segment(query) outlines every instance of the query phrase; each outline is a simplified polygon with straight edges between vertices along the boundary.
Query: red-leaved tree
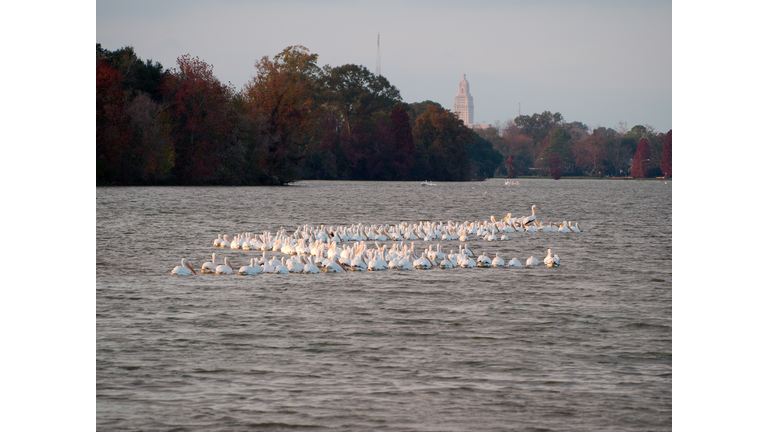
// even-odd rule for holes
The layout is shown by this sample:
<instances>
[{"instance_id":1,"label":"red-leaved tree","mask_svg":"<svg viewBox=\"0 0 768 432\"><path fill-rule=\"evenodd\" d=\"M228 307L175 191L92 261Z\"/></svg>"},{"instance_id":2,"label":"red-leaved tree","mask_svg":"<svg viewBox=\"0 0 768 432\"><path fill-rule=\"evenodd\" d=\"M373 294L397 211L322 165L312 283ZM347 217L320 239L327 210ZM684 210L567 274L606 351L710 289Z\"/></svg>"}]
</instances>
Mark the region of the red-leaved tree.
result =
<instances>
[{"instance_id":1,"label":"red-leaved tree","mask_svg":"<svg viewBox=\"0 0 768 432\"><path fill-rule=\"evenodd\" d=\"M123 78L122 74L105 60L98 60L96 64L96 161L97 181L102 183L121 182L127 174L123 168L127 153L130 148L134 138L133 130L130 117L126 109L126 98L124 93L121 89Z\"/></svg>"},{"instance_id":2,"label":"red-leaved tree","mask_svg":"<svg viewBox=\"0 0 768 432\"><path fill-rule=\"evenodd\" d=\"M217 166L221 163L221 158L231 138L236 116L231 104L233 90L223 84L212 74L213 67L197 57L193 58L188 54L177 59L178 68L171 71L163 80L163 95L168 105L167 111L171 116L174 127L173 135L175 163L173 172L179 184L195 184L215 182Z\"/></svg>"},{"instance_id":3,"label":"red-leaved tree","mask_svg":"<svg viewBox=\"0 0 768 432\"><path fill-rule=\"evenodd\" d=\"M672 177L672 130L670 129L667 134L663 146L661 168L663 175L670 178Z\"/></svg>"},{"instance_id":4,"label":"red-leaved tree","mask_svg":"<svg viewBox=\"0 0 768 432\"><path fill-rule=\"evenodd\" d=\"M548 158L548 162L550 170L550 174L554 180L558 180L562 177L564 170L562 161L558 153L552 152Z\"/></svg>"},{"instance_id":5,"label":"red-leaved tree","mask_svg":"<svg viewBox=\"0 0 768 432\"><path fill-rule=\"evenodd\" d=\"M517 175L514 161L515 159L514 155L510 155L507 160L505 165L508 173L507 178L516 178Z\"/></svg>"},{"instance_id":6,"label":"red-leaved tree","mask_svg":"<svg viewBox=\"0 0 768 432\"><path fill-rule=\"evenodd\" d=\"M648 178L649 162L649 157L650 153L647 139L644 138L639 141L632 164L631 173L632 177L637 178Z\"/></svg>"}]
</instances>

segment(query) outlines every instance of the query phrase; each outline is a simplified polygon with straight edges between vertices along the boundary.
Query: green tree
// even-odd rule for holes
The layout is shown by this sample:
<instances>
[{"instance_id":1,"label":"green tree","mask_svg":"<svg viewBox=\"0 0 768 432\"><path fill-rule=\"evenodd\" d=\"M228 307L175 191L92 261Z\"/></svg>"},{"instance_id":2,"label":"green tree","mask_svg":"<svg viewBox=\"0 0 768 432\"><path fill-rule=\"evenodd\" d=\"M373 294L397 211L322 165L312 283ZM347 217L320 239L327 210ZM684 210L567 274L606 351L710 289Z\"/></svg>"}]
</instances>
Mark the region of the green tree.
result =
<instances>
[{"instance_id":1,"label":"green tree","mask_svg":"<svg viewBox=\"0 0 768 432\"><path fill-rule=\"evenodd\" d=\"M646 126L639 125L635 125L625 134L625 138L629 138L634 139L639 142L640 139L646 138L649 132Z\"/></svg>"},{"instance_id":2,"label":"green tree","mask_svg":"<svg viewBox=\"0 0 768 432\"><path fill-rule=\"evenodd\" d=\"M161 86L164 75L167 73L159 62L154 62L150 59L143 61L136 54L133 47L127 46L114 51L110 51L103 48L98 42L96 48L96 56L97 60L105 60L119 71L123 77L121 85L122 90L126 92L131 99L141 93L147 94L154 101L159 103L162 99L162 90Z\"/></svg>"},{"instance_id":3,"label":"green tree","mask_svg":"<svg viewBox=\"0 0 768 432\"><path fill-rule=\"evenodd\" d=\"M129 102L126 109L130 117L133 128L135 141L134 146L137 150L134 169L136 174L136 181L146 184L166 183L170 181L171 171L174 165L174 151L170 125L163 105L156 102L145 93L141 92Z\"/></svg>"},{"instance_id":4,"label":"green tree","mask_svg":"<svg viewBox=\"0 0 768 432\"><path fill-rule=\"evenodd\" d=\"M573 157L571 149L571 136L565 127L558 126L554 128L544 141L543 162L548 165L550 165L550 159L556 155L557 157L558 165L565 171L570 171L570 168L573 163Z\"/></svg>"},{"instance_id":5,"label":"green tree","mask_svg":"<svg viewBox=\"0 0 768 432\"><path fill-rule=\"evenodd\" d=\"M479 179L492 178L504 159L504 156L494 148L493 144L488 140L474 133L475 139L466 144L466 149L469 156L473 162L474 172L474 177Z\"/></svg>"},{"instance_id":6,"label":"green tree","mask_svg":"<svg viewBox=\"0 0 768 432\"><path fill-rule=\"evenodd\" d=\"M625 123L619 122L619 130L608 139L604 141L606 152L606 166L609 174L616 176L624 176L629 175L629 169L632 159L637 147L637 140L632 134L628 134Z\"/></svg>"},{"instance_id":7,"label":"green tree","mask_svg":"<svg viewBox=\"0 0 768 432\"><path fill-rule=\"evenodd\" d=\"M545 111L540 114L533 114L532 116L522 115L514 119L514 123L521 129L524 134L532 139L536 143L541 143L554 128L560 125L564 122L564 118L559 112L553 113Z\"/></svg>"},{"instance_id":8,"label":"green tree","mask_svg":"<svg viewBox=\"0 0 768 432\"><path fill-rule=\"evenodd\" d=\"M395 179L400 180L405 180L409 175L414 162L415 144L412 129L407 111L407 106L399 102L392 110L390 117L390 121L395 145L394 154L389 156L394 159Z\"/></svg>"},{"instance_id":9,"label":"green tree","mask_svg":"<svg viewBox=\"0 0 768 432\"><path fill-rule=\"evenodd\" d=\"M534 167L535 149L533 139L525 135L522 130L512 122L508 122L506 126L503 130L502 138L504 142L500 145L502 155L509 157L513 155L516 173L521 174L527 174L530 167Z\"/></svg>"},{"instance_id":10,"label":"green tree","mask_svg":"<svg viewBox=\"0 0 768 432\"><path fill-rule=\"evenodd\" d=\"M415 163L413 172L414 176L419 176L434 180L447 181L465 181L471 179L470 160L465 146L474 140L475 134L461 121L452 113L435 105L430 105L417 119L413 132L416 149Z\"/></svg>"},{"instance_id":11,"label":"green tree","mask_svg":"<svg viewBox=\"0 0 768 432\"><path fill-rule=\"evenodd\" d=\"M291 46L286 48L272 59L266 56L256 63L257 74L246 85L242 94L244 109L250 119L250 136L245 152L251 164L258 164L264 175L260 183L275 184L282 184L294 181L298 178L301 161L313 149L313 143L319 142L319 127L323 118L323 114L318 102L320 98L318 84L322 70L317 65L317 54L310 53L305 46Z\"/></svg>"},{"instance_id":12,"label":"green tree","mask_svg":"<svg viewBox=\"0 0 768 432\"><path fill-rule=\"evenodd\" d=\"M415 125L416 119L427 110L428 106L435 105L440 108L444 108L438 103L434 102L430 100L408 104L408 113L412 129Z\"/></svg>"},{"instance_id":13,"label":"green tree","mask_svg":"<svg viewBox=\"0 0 768 432\"><path fill-rule=\"evenodd\" d=\"M606 140L610 140L615 133L614 129L608 129L600 127L593 130L591 134L583 136L577 141L571 147L574 158L574 162L579 169L593 176L601 176L607 173L605 166L606 154Z\"/></svg>"},{"instance_id":14,"label":"green tree","mask_svg":"<svg viewBox=\"0 0 768 432\"><path fill-rule=\"evenodd\" d=\"M375 125L379 118L390 112L394 104L402 100L398 89L390 84L384 76L376 76L363 66L348 64L333 68L326 65L322 79L325 90L325 98L326 106L336 114L340 124L345 125L347 134L351 135L358 123L366 122L370 125Z\"/></svg>"}]
</instances>

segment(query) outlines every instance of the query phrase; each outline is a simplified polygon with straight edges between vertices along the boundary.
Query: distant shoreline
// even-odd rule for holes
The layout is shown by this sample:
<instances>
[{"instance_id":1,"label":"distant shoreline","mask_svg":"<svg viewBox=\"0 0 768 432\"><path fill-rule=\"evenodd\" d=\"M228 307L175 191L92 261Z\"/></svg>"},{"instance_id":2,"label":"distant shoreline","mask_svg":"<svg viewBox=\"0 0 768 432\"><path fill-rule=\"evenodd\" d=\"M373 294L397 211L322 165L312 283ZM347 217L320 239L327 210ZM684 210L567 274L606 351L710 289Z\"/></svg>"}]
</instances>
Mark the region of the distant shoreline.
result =
<instances>
[{"instance_id":1,"label":"distant shoreline","mask_svg":"<svg viewBox=\"0 0 768 432\"><path fill-rule=\"evenodd\" d=\"M580 176L562 176L561 180L567 179L588 180L586 179L603 180L666 180L672 180L672 178L657 177L651 178L645 178L623 177L602 177ZM515 179L552 179L552 177L542 176L519 176ZM506 178L504 177L494 177L497 178Z\"/></svg>"},{"instance_id":2,"label":"distant shoreline","mask_svg":"<svg viewBox=\"0 0 768 432\"><path fill-rule=\"evenodd\" d=\"M174 185L170 184L142 185L97 184L96 187L272 187L289 186L294 183L305 181L341 181L364 182L389 182L418 183L418 180L348 180L316 179L305 179L281 185L231 185L221 184L215 185L211 184L191 185ZM616 177L600 177L578 176L572 177L563 177L559 180L627 180L650 181L670 181L673 179L660 177L650 178ZM552 177L540 176L519 176L514 179L531 179L552 180ZM465 183L481 183L482 181L469 180L471 181L462 181ZM437 183L461 183L454 181L437 181ZM493 177L504 181L507 177Z\"/></svg>"}]
</instances>

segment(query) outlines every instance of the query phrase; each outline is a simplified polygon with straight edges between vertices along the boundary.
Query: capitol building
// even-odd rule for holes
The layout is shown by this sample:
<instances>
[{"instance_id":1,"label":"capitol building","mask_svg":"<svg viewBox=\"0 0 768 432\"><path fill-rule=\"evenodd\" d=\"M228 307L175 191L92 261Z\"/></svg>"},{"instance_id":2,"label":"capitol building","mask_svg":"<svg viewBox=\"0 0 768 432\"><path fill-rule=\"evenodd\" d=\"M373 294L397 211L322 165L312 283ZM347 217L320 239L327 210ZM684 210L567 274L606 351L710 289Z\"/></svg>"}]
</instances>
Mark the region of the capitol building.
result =
<instances>
[{"instance_id":1,"label":"capitol building","mask_svg":"<svg viewBox=\"0 0 768 432\"><path fill-rule=\"evenodd\" d=\"M459 90L454 99L454 107L453 111L457 116L461 120L470 128L477 128L484 129L491 126L490 124L474 124L474 107L473 98L470 93L470 87L465 75L464 73L462 79L459 84Z\"/></svg>"}]
</instances>

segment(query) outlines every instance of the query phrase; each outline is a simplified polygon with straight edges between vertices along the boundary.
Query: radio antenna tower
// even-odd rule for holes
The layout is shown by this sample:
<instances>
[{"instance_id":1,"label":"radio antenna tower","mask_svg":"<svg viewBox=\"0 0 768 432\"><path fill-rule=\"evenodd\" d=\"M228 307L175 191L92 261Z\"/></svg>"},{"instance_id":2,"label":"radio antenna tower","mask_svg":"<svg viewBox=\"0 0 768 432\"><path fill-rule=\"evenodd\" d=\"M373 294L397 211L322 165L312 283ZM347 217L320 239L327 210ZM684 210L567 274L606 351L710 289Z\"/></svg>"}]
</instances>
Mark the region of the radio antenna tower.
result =
<instances>
[{"instance_id":1,"label":"radio antenna tower","mask_svg":"<svg viewBox=\"0 0 768 432\"><path fill-rule=\"evenodd\" d=\"M378 77L381 75L380 64L380 35L381 34L377 33L377 59L375 75Z\"/></svg>"}]
</instances>

